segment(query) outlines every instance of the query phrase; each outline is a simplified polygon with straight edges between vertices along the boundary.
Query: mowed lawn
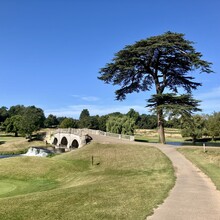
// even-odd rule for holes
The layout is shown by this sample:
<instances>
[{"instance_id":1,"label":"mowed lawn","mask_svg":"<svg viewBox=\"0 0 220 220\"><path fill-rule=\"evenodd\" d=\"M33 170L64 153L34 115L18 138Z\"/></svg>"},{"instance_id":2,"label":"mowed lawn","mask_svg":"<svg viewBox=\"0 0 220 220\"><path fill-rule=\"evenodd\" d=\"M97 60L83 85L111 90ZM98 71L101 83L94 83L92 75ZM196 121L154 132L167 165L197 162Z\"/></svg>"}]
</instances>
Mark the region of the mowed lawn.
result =
<instances>
[{"instance_id":1,"label":"mowed lawn","mask_svg":"<svg viewBox=\"0 0 220 220\"><path fill-rule=\"evenodd\" d=\"M136 145L118 144L101 144L93 143L74 151L50 158L26 157L20 157L0 160L0 219L17 219L53 219L87 219L144 219L153 212L153 208L162 202L167 196L169 191L173 186L175 181L174 170L170 161L167 157L156 148Z\"/></svg>"},{"instance_id":2,"label":"mowed lawn","mask_svg":"<svg viewBox=\"0 0 220 220\"><path fill-rule=\"evenodd\" d=\"M209 147L205 148L208 150L205 152L204 152L202 147L195 147L191 148L179 148L178 151L182 153L187 158L199 168L208 176L212 179L213 182L216 186L219 191L220 189L220 148L215 148Z\"/></svg>"},{"instance_id":3,"label":"mowed lawn","mask_svg":"<svg viewBox=\"0 0 220 220\"><path fill-rule=\"evenodd\" d=\"M0 133L0 155L5 154L18 154L23 153L27 151L29 147L34 146L44 146L45 148L45 144L43 141L39 141L33 140L35 141L28 142L28 140L23 137L15 137L12 135L11 135Z\"/></svg>"}]
</instances>

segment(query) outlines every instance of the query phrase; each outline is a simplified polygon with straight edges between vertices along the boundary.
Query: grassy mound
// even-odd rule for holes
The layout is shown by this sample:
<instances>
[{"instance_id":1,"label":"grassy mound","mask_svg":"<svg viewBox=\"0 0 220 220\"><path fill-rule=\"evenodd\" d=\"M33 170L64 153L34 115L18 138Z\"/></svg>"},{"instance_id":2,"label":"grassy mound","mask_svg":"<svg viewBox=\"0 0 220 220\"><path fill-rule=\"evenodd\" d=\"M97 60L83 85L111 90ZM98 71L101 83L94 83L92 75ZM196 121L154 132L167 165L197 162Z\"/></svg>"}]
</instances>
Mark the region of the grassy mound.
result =
<instances>
[{"instance_id":1,"label":"grassy mound","mask_svg":"<svg viewBox=\"0 0 220 220\"><path fill-rule=\"evenodd\" d=\"M143 219L152 212L154 207L163 201L174 184L175 179L172 165L166 156L157 149L145 146L100 144L93 143L81 149L50 158L27 157L23 157L4 159L0 160L0 178L2 185L0 188L0 207L1 219L127 219Z\"/></svg>"}]
</instances>

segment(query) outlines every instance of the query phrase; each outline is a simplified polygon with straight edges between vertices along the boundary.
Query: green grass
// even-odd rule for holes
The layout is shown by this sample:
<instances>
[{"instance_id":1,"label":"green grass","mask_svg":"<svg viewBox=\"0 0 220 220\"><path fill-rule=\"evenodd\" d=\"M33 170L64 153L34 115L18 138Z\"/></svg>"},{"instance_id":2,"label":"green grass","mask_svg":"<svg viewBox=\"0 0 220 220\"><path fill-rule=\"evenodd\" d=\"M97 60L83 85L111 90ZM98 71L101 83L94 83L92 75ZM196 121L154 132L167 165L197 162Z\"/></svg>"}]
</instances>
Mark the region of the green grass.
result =
<instances>
[{"instance_id":1,"label":"green grass","mask_svg":"<svg viewBox=\"0 0 220 220\"><path fill-rule=\"evenodd\" d=\"M0 213L1 219L70 219L144 219L153 212L153 208L162 202L167 196L169 191L173 186L175 181L174 172L171 162L162 152L155 148L135 145L113 145L93 143L74 151L50 158L27 157L23 157L4 159L0 159ZM92 166L92 155L94 162Z\"/></svg>"},{"instance_id":2,"label":"green grass","mask_svg":"<svg viewBox=\"0 0 220 220\"><path fill-rule=\"evenodd\" d=\"M14 137L14 135L2 133L0 133L0 155L11 154L20 154L25 153L28 149L29 147L34 146L40 146L45 147L45 143L42 141L35 140L28 142L28 140L23 137Z\"/></svg>"},{"instance_id":3,"label":"green grass","mask_svg":"<svg viewBox=\"0 0 220 220\"><path fill-rule=\"evenodd\" d=\"M159 138L157 129L137 129L135 132L135 140L141 142L146 142L157 143L159 142ZM165 128L165 132L166 142L183 142L184 140L181 135L179 129L169 128Z\"/></svg>"},{"instance_id":4,"label":"green grass","mask_svg":"<svg viewBox=\"0 0 220 220\"><path fill-rule=\"evenodd\" d=\"M203 148L201 147L195 147L193 148L180 148L177 150L186 156L186 158L187 158L199 168L208 176L212 179L213 182L216 186L219 191L220 189L220 149L218 148L206 148L209 149L205 152L203 152Z\"/></svg>"},{"instance_id":5,"label":"green grass","mask_svg":"<svg viewBox=\"0 0 220 220\"><path fill-rule=\"evenodd\" d=\"M159 141L159 137L157 136L154 137L150 136L139 135L135 135L135 141L140 142L145 142L154 143L158 143ZM184 142L184 139L182 138L176 138L178 137L174 138L166 137L166 142Z\"/></svg>"}]
</instances>

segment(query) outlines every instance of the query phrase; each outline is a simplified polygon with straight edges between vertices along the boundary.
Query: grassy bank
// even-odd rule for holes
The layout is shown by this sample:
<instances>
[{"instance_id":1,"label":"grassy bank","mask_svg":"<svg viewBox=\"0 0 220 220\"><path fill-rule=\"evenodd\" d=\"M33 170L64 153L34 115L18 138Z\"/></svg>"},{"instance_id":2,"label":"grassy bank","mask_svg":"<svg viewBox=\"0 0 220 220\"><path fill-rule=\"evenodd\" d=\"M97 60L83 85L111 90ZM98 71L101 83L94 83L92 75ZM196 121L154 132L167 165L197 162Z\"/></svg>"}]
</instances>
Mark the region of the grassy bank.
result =
<instances>
[{"instance_id":1,"label":"grassy bank","mask_svg":"<svg viewBox=\"0 0 220 220\"><path fill-rule=\"evenodd\" d=\"M212 179L213 182L216 186L219 191L220 189L220 149L218 148L207 148L207 151L204 153L202 148L200 147L201 148L196 147L198 148L180 148L177 150L186 156L186 157Z\"/></svg>"},{"instance_id":2,"label":"grassy bank","mask_svg":"<svg viewBox=\"0 0 220 220\"><path fill-rule=\"evenodd\" d=\"M35 140L29 142L28 140L23 137L14 137L14 135L0 133L0 155L9 154L20 154L25 153L28 149L29 147L36 146L41 146L45 147L45 143L43 141Z\"/></svg>"},{"instance_id":3,"label":"grassy bank","mask_svg":"<svg viewBox=\"0 0 220 220\"><path fill-rule=\"evenodd\" d=\"M1 181L0 192L0 207L1 219L90 219L143 219L152 212L154 207L163 201L167 196L169 191L174 184L174 171L171 162L157 149L143 146L125 145L104 145L93 143L83 148L51 158L24 157L5 159L0 160L0 177Z\"/></svg>"}]
</instances>

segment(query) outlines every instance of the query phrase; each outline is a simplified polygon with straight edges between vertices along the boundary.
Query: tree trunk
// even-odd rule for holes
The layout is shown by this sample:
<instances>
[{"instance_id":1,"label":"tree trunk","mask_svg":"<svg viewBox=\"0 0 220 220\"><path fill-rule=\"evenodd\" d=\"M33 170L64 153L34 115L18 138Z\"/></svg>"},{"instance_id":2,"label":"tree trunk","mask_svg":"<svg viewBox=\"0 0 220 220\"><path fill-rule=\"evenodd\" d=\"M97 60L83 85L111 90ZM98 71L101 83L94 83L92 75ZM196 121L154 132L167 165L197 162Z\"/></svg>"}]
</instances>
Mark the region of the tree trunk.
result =
<instances>
[{"instance_id":1,"label":"tree trunk","mask_svg":"<svg viewBox=\"0 0 220 220\"><path fill-rule=\"evenodd\" d=\"M195 144L196 140L197 140L195 135L194 137L193 135L192 140L193 144Z\"/></svg>"},{"instance_id":2,"label":"tree trunk","mask_svg":"<svg viewBox=\"0 0 220 220\"><path fill-rule=\"evenodd\" d=\"M165 138L164 125L163 112L160 108L160 111L159 109L157 113L158 121L158 127L159 141L160 143L165 144Z\"/></svg>"}]
</instances>

